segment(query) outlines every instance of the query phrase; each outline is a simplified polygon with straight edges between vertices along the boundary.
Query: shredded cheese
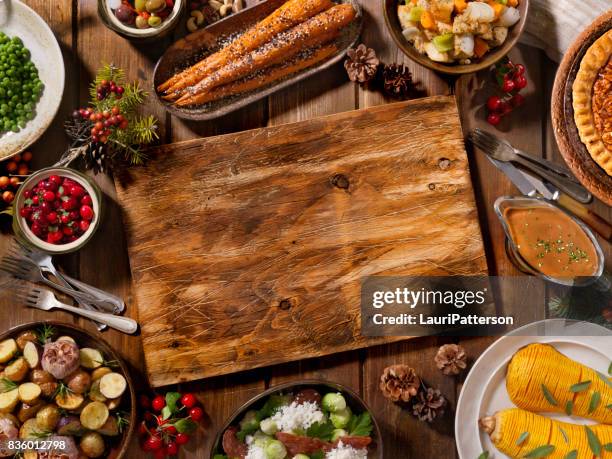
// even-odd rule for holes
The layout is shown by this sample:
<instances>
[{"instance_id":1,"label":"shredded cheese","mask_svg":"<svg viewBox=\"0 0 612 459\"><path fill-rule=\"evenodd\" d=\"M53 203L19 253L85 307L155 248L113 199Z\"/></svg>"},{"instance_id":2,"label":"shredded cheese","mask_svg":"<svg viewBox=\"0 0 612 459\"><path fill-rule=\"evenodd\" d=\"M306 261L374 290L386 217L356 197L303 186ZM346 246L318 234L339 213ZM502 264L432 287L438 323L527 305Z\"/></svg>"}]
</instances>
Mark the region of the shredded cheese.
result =
<instances>
[{"instance_id":1,"label":"shredded cheese","mask_svg":"<svg viewBox=\"0 0 612 459\"><path fill-rule=\"evenodd\" d=\"M332 450L326 453L325 459L367 459L368 453L366 449L355 449L349 445L345 445L341 442L339 442L338 446Z\"/></svg>"},{"instance_id":2,"label":"shredded cheese","mask_svg":"<svg viewBox=\"0 0 612 459\"><path fill-rule=\"evenodd\" d=\"M289 406L284 406L275 413L271 418L276 424L279 430L283 432L291 432L297 429L301 429L306 430L315 423L325 421L325 415L316 403L308 402L301 404L294 401Z\"/></svg>"},{"instance_id":3,"label":"shredded cheese","mask_svg":"<svg viewBox=\"0 0 612 459\"><path fill-rule=\"evenodd\" d=\"M249 444L249 448L246 456L245 459L267 459L267 457L263 448L253 443Z\"/></svg>"}]
</instances>

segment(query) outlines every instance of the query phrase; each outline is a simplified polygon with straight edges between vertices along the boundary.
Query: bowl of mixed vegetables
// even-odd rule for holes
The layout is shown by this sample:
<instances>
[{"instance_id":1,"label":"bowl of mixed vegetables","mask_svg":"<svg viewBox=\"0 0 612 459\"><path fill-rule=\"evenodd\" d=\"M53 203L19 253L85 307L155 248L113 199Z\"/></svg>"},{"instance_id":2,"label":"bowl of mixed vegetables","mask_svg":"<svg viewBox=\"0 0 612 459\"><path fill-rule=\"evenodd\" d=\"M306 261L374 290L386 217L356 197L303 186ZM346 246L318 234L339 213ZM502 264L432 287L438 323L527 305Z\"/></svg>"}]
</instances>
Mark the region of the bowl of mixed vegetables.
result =
<instances>
[{"instance_id":1,"label":"bowl of mixed vegetables","mask_svg":"<svg viewBox=\"0 0 612 459\"><path fill-rule=\"evenodd\" d=\"M281 385L271 388L247 402L230 417L218 434L210 454L210 459L382 459L383 447L379 428L364 401L353 391L339 384L318 380L306 380Z\"/></svg>"},{"instance_id":2,"label":"bowl of mixed vegetables","mask_svg":"<svg viewBox=\"0 0 612 459\"><path fill-rule=\"evenodd\" d=\"M395 42L411 59L433 70L449 74L462 74L474 72L491 66L505 55L516 43L524 27L530 0L383 0L383 8L387 25Z\"/></svg>"},{"instance_id":3,"label":"bowl of mixed vegetables","mask_svg":"<svg viewBox=\"0 0 612 459\"><path fill-rule=\"evenodd\" d=\"M86 331L71 325L53 322L38 322L18 326L0 335L0 457L22 457L26 459L57 458L67 459L104 458L118 459L124 457L134 428L135 400L133 386L126 366L105 342L91 337Z\"/></svg>"}]
</instances>

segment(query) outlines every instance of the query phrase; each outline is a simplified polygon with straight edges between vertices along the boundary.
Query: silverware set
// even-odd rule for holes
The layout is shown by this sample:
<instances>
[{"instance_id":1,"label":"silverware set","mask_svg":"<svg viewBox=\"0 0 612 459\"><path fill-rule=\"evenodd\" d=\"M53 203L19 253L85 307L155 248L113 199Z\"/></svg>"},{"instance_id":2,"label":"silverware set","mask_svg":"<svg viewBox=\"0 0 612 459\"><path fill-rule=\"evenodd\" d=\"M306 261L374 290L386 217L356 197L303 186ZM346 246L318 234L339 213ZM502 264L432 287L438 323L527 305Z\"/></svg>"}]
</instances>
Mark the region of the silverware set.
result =
<instances>
[{"instance_id":1,"label":"silverware set","mask_svg":"<svg viewBox=\"0 0 612 459\"><path fill-rule=\"evenodd\" d=\"M109 326L127 333L134 333L137 328L137 324L134 320L116 315L124 311L126 305L121 298L77 280L57 270L50 255L32 250L23 246L13 239L10 244L6 254L0 260L0 269L18 279L34 283L44 284L73 298L80 307L75 307L59 302L51 291L35 288L31 288L25 283L14 284L11 289L16 298L21 300L28 306L46 310L57 308L69 311L95 321L99 330L103 330ZM51 275L57 281L51 280Z\"/></svg>"}]
</instances>

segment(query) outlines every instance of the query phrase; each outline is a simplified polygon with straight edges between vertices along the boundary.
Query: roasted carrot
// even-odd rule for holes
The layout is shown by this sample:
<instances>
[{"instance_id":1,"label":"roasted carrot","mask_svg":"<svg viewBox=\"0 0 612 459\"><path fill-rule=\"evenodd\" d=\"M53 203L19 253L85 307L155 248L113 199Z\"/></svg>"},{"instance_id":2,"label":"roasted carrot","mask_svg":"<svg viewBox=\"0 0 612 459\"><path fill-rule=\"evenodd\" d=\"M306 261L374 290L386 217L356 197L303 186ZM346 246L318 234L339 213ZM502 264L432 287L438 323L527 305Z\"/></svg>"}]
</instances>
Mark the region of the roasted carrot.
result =
<instances>
[{"instance_id":1,"label":"roasted carrot","mask_svg":"<svg viewBox=\"0 0 612 459\"><path fill-rule=\"evenodd\" d=\"M278 66L271 67L261 75L241 80L222 86L211 92L202 94L197 101L198 104L204 104L212 101L258 89L283 78L313 66L318 63L326 59L338 51L338 48L333 45L327 45L314 51L312 55L295 59L289 63Z\"/></svg>"},{"instance_id":2,"label":"roasted carrot","mask_svg":"<svg viewBox=\"0 0 612 459\"><path fill-rule=\"evenodd\" d=\"M474 48L474 52L475 56L479 58L485 55L488 50L490 49L488 43L484 40L479 37L475 38Z\"/></svg>"},{"instance_id":3,"label":"roasted carrot","mask_svg":"<svg viewBox=\"0 0 612 459\"><path fill-rule=\"evenodd\" d=\"M197 104L199 99L206 93L217 87L227 84L252 74L267 67L278 64L287 60L307 49L321 45L330 41L339 35L341 29L350 23L355 18L356 12L351 4L340 4L277 36L273 41L225 66L213 74L205 78L196 85L186 90L184 94L178 101L177 105L190 105Z\"/></svg>"},{"instance_id":4,"label":"roasted carrot","mask_svg":"<svg viewBox=\"0 0 612 459\"><path fill-rule=\"evenodd\" d=\"M226 47L202 60L193 66L174 76L158 87L158 91L169 93L179 91L198 82L203 78L232 60L249 52L269 41L276 35L299 24L321 12L331 8L333 4L331 0L289 0L266 18L250 28L243 34Z\"/></svg>"}]
</instances>

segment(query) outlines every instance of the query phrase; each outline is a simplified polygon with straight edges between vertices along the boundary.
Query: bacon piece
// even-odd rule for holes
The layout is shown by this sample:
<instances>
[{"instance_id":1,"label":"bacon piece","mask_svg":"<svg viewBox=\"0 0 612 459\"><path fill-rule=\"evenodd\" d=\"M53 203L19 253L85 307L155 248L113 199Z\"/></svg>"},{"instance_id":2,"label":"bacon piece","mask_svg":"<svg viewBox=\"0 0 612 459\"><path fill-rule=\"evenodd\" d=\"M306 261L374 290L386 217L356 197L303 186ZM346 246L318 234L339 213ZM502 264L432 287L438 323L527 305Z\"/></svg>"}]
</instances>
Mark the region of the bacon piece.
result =
<instances>
[{"instance_id":1,"label":"bacon piece","mask_svg":"<svg viewBox=\"0 0 612 459\"><path fill-rule=\"evenodd\" d=\"M309 402L314 403L321 406L321 396L319 392L314 389L302 389L297 393L295 397L295 401L300 405L304 404L305 402Z\"/></svg>"},{"instance_id":2,"label":"bacon piece","mask_svg":"<svg viewBox=\"0 0 612 459\"><path fill-rule=\"evenodd\" d=\"M336 448L341 441L344 445L348 445L356 449L366 449L372 442L371 437L365 436L343 436L334 442L333 446Z\"/></svg>"},{"instance_id":3,"label":"bacon piece","mask_svg":"<svg viewBox=\"0 0 612 459\"><path fill-rule=\"evenodd\" d=\"M294 456L298 454L312 454L318 451L329 451L333 445L318 438L307 437L290 434L291 433L278 432L276 435L276 439L283 443L287 450L290 456Z\"/></svg>"},{"instance_id":4,"label":"bacon piece","mask_svg":"<svg viewBox=\"0 0 612 459\"><path fill-rule=\"evenodd\" d=\"M246 444L240 441L236 436L238 429L235 427L230 427L224 432L222 441L222 445L225 452L228 457L234 458L245 459L248 452L248 448Z\"/></svg>"}]
</instances>

